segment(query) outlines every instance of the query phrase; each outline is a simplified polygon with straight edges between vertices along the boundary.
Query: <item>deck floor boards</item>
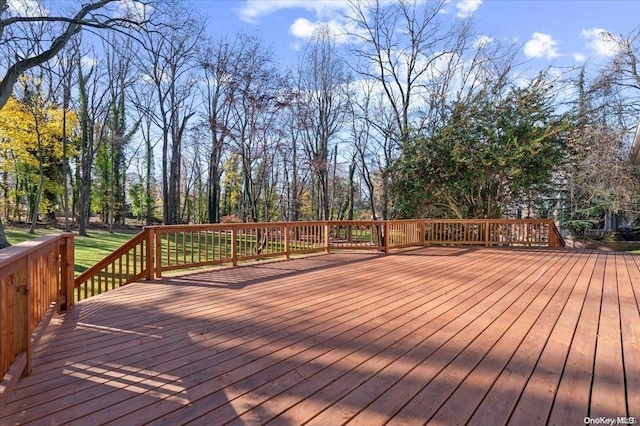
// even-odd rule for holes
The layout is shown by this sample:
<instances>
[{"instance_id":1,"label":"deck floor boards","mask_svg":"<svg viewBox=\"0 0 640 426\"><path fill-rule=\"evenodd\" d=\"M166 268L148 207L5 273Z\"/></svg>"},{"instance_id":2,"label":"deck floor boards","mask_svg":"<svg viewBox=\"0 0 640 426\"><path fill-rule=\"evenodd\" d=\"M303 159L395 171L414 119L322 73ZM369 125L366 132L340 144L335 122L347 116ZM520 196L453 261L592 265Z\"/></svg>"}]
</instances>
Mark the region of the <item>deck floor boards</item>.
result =
<instances>
[{"instance_id":1,"label":"deck floor boards","mask_svg":"<svg viewBox=\"0 0 640 426\"><path fill-rule=\"evenodd\" d=\"M22 378L0 414L0 425L27 424L99 425L104 424L281 424L285 425L382 424L583 424L584 417L640 417L640 256L622 253L570 250L431 247L405 250L386 255L366 253L336 253L275 262L253 262L241 267L202 271L131 284L79 303L73 311L53 319L34 354L32 375Z\"/></svg>"}]
</instances>

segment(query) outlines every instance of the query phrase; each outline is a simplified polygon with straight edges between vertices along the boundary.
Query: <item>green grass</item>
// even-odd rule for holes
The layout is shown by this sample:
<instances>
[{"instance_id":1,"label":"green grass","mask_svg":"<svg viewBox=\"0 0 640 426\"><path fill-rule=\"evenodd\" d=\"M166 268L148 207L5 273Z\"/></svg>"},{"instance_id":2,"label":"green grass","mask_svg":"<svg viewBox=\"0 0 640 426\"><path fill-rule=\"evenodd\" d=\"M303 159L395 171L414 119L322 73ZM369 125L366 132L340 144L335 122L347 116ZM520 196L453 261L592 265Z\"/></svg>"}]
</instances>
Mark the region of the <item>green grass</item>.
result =
<instances>
[{"instance_id":1,"label":"green grass","mask_svg":"<svg viewBox=\"0 0 640 426\"><path fill-rule=\"evenodd\" d=\"M106 231L96 230L91 230L86 237L76 235L74 239L75 247L75 271L77 275L97 263L117 248L132 238L136 234L126 233L110 233ZM61 233L59 229L37 229L35 234L29 234L27 228L14 228L6 227L5 232L9 243L14 245L46 234Z\"/></svg>"}]
</instances>

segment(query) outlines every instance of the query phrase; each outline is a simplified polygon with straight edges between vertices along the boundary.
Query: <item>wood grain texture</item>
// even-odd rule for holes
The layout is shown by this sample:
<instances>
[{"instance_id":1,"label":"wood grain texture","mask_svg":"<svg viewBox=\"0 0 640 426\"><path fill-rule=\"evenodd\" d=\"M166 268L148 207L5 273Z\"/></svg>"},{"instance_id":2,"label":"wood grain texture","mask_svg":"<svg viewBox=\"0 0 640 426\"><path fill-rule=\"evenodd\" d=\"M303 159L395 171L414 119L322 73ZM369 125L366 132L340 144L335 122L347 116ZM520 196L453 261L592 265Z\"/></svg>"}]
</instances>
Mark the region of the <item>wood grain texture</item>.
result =
<instances>
[{"instance_id":1,"label":"wood grain texture","mask_svg":"<svg viewBox=\"0 0 640 426\"><path fill-rule=\"evenodd\" d=\"M581 423L588 415L637 416L640 371L638 353L640 260L637 255L574 250L431 247L383 254L339 253L206 271L132 284L78 303L75 310L53 319L34 352L32 376L22 378L0 414L0 424L242 424L482 424Z\"/></svg>"}]
</instances>

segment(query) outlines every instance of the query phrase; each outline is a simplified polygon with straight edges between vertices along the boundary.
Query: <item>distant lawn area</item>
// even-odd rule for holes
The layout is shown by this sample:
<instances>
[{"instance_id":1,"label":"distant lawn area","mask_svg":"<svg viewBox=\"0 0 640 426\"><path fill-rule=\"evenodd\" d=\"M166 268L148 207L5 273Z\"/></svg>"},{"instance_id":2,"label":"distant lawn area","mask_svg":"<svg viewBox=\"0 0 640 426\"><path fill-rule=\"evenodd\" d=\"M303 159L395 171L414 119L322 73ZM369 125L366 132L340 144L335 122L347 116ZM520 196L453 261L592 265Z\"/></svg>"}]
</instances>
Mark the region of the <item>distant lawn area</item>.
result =
<instances>
[{"instance_id":1,"label":"distant lawn area","mask_svg":"<svg viewBox=\"0 0 640 426\"><path fill-rule=\"evenodd\" d=\"M133 237L136 233L111 233L101 230L90 230L87 237L82 237L77 235L74 239L75 243L75 271L77 275L92 266ZM35 234L29 234L27 228L19 228L5 227L5 233L10 244L15 244L48 234L61 233L62 231L54 228L40 229L36 229Z\"/></svg>"}]
</instances>

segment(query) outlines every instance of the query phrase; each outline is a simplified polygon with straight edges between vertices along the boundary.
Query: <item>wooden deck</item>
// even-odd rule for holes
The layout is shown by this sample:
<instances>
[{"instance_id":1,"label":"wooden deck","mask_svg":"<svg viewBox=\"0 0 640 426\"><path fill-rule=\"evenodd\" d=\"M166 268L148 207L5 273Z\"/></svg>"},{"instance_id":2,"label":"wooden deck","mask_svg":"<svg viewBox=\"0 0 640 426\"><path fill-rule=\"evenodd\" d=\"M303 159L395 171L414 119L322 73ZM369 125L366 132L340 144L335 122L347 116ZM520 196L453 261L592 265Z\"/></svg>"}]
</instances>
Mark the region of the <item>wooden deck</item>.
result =
<instances>
[{"instance_id":1,"label":"wooden deck","mask_svg":"<svg viewBox=\"0 0 640 426\"><path fill-rule=\"evenodd\" d=\"M542 249L534 250L450 248L421 248L386 255L339 253L278 262L255 262L248 266L196 273L129 285L79 303L73 311L53 320L36 351L31 376L23 378L0 415L0 424L105 424L266 424L426 424L584 424L584 417L640 417L640 257L622 253Z\"/></svg>"}]
</instances>

